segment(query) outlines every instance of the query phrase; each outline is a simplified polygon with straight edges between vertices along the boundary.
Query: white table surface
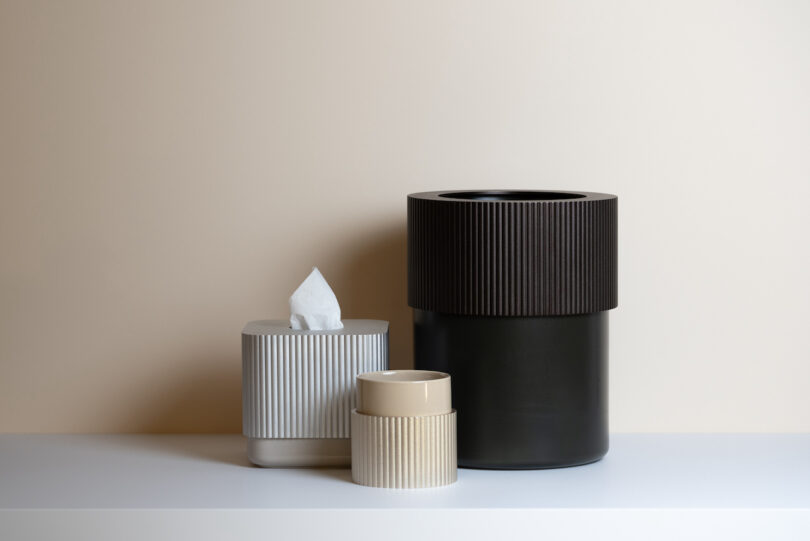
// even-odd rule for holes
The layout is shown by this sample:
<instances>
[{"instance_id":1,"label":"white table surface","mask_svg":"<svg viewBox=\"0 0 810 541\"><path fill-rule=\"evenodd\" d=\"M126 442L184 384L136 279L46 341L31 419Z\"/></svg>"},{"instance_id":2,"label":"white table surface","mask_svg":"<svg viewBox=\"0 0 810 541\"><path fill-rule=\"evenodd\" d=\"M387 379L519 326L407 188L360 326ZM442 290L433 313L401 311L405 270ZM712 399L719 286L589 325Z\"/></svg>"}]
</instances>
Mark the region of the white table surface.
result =
<instances>
[{"instance_id":1,"label":"white table surface","mask_svg":"<svg viewBox=\"0 0 810 541\"><path fill-rule=\"evenodd\" d=\"M810 539L810 434L744 435L612 435L609 455L598 463L574 468L528 471L460 470L456 485L428 490L383 490L352 485L349 470L321 469L264 469L250 466L245 457L245 440L239 435L26 435L0 434L0 539L141 539L145 538L234 539L411 539L419 537L510 538L599 539L726 539Z\"/></svg>"}]
</instances>

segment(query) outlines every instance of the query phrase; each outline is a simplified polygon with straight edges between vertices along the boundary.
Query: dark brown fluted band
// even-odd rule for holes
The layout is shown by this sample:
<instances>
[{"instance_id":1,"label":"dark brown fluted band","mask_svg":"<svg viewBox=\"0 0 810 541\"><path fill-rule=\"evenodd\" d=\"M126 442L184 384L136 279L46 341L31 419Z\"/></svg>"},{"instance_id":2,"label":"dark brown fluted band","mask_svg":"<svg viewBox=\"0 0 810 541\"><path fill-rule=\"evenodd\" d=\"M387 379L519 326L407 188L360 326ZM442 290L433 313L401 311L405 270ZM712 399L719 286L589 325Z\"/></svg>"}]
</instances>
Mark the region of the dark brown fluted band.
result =
<instances>
[{"instance_id":1,"label":"dark brown fluted band","mask_svg":"<svg viewBox=\"0 0 810 541\"><path fill-rule=\"evenodd\" d=\"M408 195L408 303L414 308L452 314L490 316L536 316L584 314L611 309L617 307L617 196L585 192L502 191L440 191Z\"/></svg>"}]
</instances>

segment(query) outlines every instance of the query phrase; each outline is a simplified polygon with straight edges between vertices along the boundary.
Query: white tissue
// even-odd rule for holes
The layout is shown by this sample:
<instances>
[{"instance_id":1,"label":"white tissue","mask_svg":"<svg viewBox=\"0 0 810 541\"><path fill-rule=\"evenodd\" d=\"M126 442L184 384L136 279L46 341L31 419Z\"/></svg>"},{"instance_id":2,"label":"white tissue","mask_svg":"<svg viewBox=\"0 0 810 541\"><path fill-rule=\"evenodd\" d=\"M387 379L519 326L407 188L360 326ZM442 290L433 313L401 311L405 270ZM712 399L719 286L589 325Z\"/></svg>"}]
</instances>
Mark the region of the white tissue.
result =
<instances>
[{"instance_id":1,"label":"white tissue","mask_svg":"<svg viewBox=\"0 0 810 541\"><path fill-rule=\"evenodd\" d=\"M290 298L290 320L291 328L295 330L331 330L342 329L340 306L334 293L318 269L315 266L310 274L295 291Z\"/></svg>"}]
</instances>

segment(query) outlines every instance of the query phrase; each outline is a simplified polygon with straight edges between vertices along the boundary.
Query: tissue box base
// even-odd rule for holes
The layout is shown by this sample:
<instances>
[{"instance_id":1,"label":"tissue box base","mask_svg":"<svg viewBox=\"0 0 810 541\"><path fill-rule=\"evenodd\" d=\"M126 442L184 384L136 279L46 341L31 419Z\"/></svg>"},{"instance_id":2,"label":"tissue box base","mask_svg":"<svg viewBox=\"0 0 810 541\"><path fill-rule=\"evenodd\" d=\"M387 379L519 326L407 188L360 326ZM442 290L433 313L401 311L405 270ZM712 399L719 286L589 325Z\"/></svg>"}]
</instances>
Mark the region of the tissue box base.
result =
<instances>
[{"instance_id":1,"label":"tissue box base","mask_svg":"<svg viewBox=\"0 0 810 541\"><path fill-rule=\"evenodd\" d=\"M350 439L346 438L281 439L257 438L248 438L247 452L249 460L256 465L266 467L302 467L306 466L323 467L348 467L351 462L351 450Z\"/></svg>"}]
</instances>

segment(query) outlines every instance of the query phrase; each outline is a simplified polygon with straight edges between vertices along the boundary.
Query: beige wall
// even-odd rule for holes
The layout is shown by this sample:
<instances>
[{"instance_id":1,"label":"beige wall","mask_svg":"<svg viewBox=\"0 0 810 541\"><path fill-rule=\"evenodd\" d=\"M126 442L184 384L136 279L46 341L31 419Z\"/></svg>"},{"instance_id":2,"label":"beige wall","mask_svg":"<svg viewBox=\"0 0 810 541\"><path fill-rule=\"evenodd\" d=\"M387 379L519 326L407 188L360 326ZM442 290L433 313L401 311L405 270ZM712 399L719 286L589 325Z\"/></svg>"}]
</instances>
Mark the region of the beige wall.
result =
<instances>
[{"instance_id":1,"label":"beige wall","mask_svg":"<svg viewBox=\"0 0 810 541\"><path fill-rule=\"evenodd\" d=\"M0 432L238 431L240 427L239 329L250 319L287 316L286 298L314 264L330 279L347 316L390 319L393 366L410 365L410 312L405 303L405 194L416 190L477 187L558 188L613 192L620 195L620 308L612 315L611 420L616 431L810 431L810 242L810 2L706 2L289 0L272 2L150 1L0 1Z\"/></svg>"}]
</instances>

